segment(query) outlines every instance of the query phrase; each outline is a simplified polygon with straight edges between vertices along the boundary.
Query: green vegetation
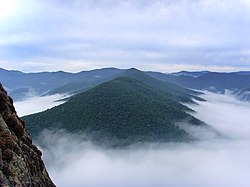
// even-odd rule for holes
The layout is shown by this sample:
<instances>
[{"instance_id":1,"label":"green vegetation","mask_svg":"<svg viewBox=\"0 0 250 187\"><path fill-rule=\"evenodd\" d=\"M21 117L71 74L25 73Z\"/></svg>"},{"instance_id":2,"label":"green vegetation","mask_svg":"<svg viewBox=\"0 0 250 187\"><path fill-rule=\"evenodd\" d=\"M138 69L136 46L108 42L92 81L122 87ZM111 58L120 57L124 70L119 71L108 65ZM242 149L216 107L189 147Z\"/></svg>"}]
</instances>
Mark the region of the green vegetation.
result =
<instances>
[{"instance_id":1,"label":"green vegetation","mask_svg":"<svg viewBox=\"0 0 250 187\"><path fill-rule=\"evenodd\" d=\"M71 132L83 132L91 136L92 140L98 143L103 143L107 141L112 144L119 145L128 144L138 142L181 141L192 140L192 137L175 125L174 122L182 120L188 120L197 125L204 124L200 121L187 113L186 112L191 110L177 101L181 96L191 102L190 95L185 96L183 90L188 91L187 89L179 90L175 90L175 96L172 90L168 93L168 87L160 81L153 79L142 73L137 72L132 75L125 74L120 77L102 84L83 93L74 96L66 103L43 112L25 117L26 126L33 137L37 136L44 128L63 128ZM173 85L174 88L180 88Z\"/></svg>"},{"instance_id":2,"label":"green vegetation","mask_svg":"<svg viewBox=\"0 0 250 187\"><path fill-rule=\"evenodd\" d=\"M159 80L147 75L144 73L134 68L131 68L121 75L122 77L126 77L135 79L148 85L157 90L162 92L168 96L170 98L180 102L193 103L193 99L203 101L205 100L199 97L197 97L203 93L195 91L189 89L178 86L169 82L167 82Z\"/></svg>"}]
</instances>

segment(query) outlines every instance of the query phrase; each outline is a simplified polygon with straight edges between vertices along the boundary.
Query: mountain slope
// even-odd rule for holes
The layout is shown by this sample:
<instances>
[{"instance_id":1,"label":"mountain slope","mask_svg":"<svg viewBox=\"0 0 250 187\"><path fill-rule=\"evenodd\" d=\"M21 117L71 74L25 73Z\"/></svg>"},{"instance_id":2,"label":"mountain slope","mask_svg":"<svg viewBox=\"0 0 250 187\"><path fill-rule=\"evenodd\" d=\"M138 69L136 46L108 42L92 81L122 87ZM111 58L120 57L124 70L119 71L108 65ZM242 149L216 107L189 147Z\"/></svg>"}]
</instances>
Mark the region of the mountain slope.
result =
<instances>
[{"instance_id":1,"label":"mountain slope","mask_svg":"<svg viewBox=\"0 0 250 187\"><path fill-rule=\"evenodd\" d=\"M35 95L40 96L46 94L53 95L51 94L78 93L87 90L121 75L125 70L113 68L106 68L88 71L84 71L77 73L69 73L61 71L54 72L27 73L5 70L0 68L0 79L3 84L15 101L24 99L30 96ZM206 71L194 72L182 71L177 73L167 74L156 72L147 72L148 75L162 81L188 88L200 90L207 90L215 92L223 92L227 89L236 92L249 88L250 76L249 71L228 73L218 73ZM185 103L185 98L183 98Z\"/></svg>"},{"instance_id":2,"label":"mountain slope","mask_svg":"<svg viewBox=\"0 0 250 187\"><path fill-rule=\"evenodd\" d=\"M115 74L112 78L111 76L105 79L101 79L100 81L90 82L84 83L86 82L80 82L70 83L63 86L57 89L50 91L49 94L62 93L68 92L66 93L82 92L94 87L102 83L115 78L118 77L126 77L135 79L149 85L154 88L163 92L167 94L174 99L177 99L178 101L187 102L193 102L192 100L193 98L198 100L202 100L197 96L201 94L200 92L191 91L190 89L186 89L173 84L162 81L160 81L154 78L147 75L143 72L134 68L132 68L125 71L121 70L119 74Z\"/></svg>"},{"instance_id":3,"label":"mountain slope","mask_svg":"<svg viewBox=\"0 0 250 187\"><path fill-rule=\"evenodd\" d=\"M99 83L109 80L114 76L122 71L122 70L111 68L98 69L89 71L84 71L77 73L70 73L61 71L55 72L26 73L21 72L17 71L11 71L0 68L0 79L3 84L15 101L16 100L20 100L24 99L32 94L40 96L47 93L51 90L51 94L58 93L65 93L75 91L80 88L79 85L84 88L90 87L92 85L96 85ZM69 87L68 84L78 84L78 85Z\"/></svg>"},{"instance_id":4,"label":"mountain slope","mask_svg":"<svg viewBox=\"0 0 250 187\"><path fill-rule=\"evenodd\" d=\"M144 83L159 91L163 92L173 99L180 102L193 102L192 99L200 100L205 101L199 97L197 97L203 93L199 92L184 88L176 85L169 82L162 81L149 76L143 72L138 70L134 68L131 68L124 72L121 76L123 77L127 77L135 79Z\"/></svg>"},{"instance_id":5,"label":"mountain slope","mask_svg":"<svg viewBox=\"0 0 250 187\"><path fill-rule=\"evenodd\" d=\"M112 68L104 68L104 69L88 71L82 72L75 74L75 78L70 82L66 83L63 85L52 90L48 91L47 95L60 94L69 93L67 94L72 94L85 91L98 85L102 83L113 79L120 75L123 71L123 70Z\"/></svg>"},{"instance_id":6,"label":"mountain slope","mask_svg":"<svg viewBox=\"0 0 250 187\"><path fill-rule=\"evenodd\" d=\"M26 121L27 127L33 137L37 136L43 129L56 127L65 129L71 132L84 132L91 136L92 140L99 143L107 142L116 145L124 145L137 142L174 141L183 141L190 140L193 138L174 124L176 121L186 120L195 125L203 125L205 124L185 112L190 111L190 109L180 103L170 95L134 78L129 77L125 74L124 76L115 79L104 83L96 87L85 92L72 97L68 102L41 113L31 115L23 118ZM158 79L155 83L157 86ZM145 80L145 78L140 79Z\"/></svg>"},{"instance_id":7,"label":"mountain slope","mask_svg":"<svg viewBox=\"0 0 250 187\"><path fill-rule=\"evenodd\" d=\"M10 98L0 83L0 186L6 187L13 186L42 186L53 187L55 186L49 177L43 162L41 158L42 153L38 149L33 143L25 128L24 122L20 120L20 119L16 114L12 99Z\"/></svg>"},{"instance_id":8,"label":"mountain slope","mask_svg":"<svg viewBox=\"0 0 250 187\"><path fill-rule=\"evenodd\" d=\"M207 72L196 77L184 75L180 75L178 76L170 74L166 74L155 72L147 72L147 74L153 77L166 82L170 82L177 85L189 88L200 90L207 90L215 92L220 92L224 93L226 89L234 91L238 91L244 89L249 88L250 84L250 75L246 72L223 73Z\"/></svg>"},{"instance_id":9,"label":"mountain slope","mask_svg":"<svg viewBox=\"0 0 250 187\"><path fill-rule=\"evenodd\" d=\"M243 101L250 101L250 88L241 90L240 91L235 93L236 98L237 98Z\"/></svg>"}]
</instances>

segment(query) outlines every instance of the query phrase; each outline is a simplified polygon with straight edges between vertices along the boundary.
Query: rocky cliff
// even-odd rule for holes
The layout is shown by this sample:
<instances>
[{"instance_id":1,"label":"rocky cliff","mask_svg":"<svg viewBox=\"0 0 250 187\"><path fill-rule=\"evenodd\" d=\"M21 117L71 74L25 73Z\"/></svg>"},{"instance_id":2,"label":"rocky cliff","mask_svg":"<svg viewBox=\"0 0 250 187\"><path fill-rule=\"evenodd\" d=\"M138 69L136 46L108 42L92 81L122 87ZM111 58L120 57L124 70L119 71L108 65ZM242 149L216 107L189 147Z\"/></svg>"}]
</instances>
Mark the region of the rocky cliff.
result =
<instances>
[{"instance_id":1,"label":"rocky cliff","mask_svg":"<svg viewBox=\"0 0 250 187\"><path fill-rule=\"evenodd\" d=\"M17 116L15 109L13 105L13 100L9 97L0 82L0 187L10 187L14 186L27 187L31 186L34 187L53 187L55 186L51 180L46 170L43 162L41 158L42 154L37 147L33 144L31 139L26 130L24 122Z\"/></svg>"}]
</instances>

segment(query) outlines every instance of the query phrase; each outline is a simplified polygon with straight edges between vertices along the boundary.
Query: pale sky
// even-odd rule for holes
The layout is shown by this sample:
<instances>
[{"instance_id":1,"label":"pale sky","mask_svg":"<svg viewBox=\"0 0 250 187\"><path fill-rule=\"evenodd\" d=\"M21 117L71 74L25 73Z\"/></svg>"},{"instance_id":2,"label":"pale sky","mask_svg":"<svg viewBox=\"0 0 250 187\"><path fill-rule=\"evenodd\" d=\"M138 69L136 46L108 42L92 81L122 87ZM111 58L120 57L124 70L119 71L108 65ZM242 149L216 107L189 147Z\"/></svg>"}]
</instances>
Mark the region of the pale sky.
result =
<instances>
[{"instance_id":1,"label":"pale sky","mask_svg":"<svg viewBox=\"0 0 250 187\"><path fill-rule=\"evenodd\" d=\"M183 70L202 70L225 71L250 70L250 0L120 0L0 0L0 67L28 72L64 70L74 72L90 69L108 67L127 68L134 67L144 70L152 70L164 72L169 72Z\"/></svg>"}]
</instances>

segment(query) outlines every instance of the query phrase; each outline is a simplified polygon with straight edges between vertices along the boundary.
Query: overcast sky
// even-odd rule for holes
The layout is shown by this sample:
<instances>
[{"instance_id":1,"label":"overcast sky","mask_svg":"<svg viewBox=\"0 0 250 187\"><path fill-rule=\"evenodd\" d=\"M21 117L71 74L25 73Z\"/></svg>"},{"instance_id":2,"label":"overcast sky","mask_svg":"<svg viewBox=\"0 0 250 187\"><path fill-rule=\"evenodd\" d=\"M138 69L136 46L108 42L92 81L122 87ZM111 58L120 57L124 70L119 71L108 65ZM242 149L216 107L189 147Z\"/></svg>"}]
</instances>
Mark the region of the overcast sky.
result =
<instances>
[{"instance_id":1,"label":"overcast sky","mask_svg":"<svg viewBox=\"0 0 250 187\"><path fill-rule=\"evenodd\" d=\"M153 70L167 72L182 70L208 70L223 71L250 70L250 0L140 0L0 0L0 67L10 69L16 69L28 72L61 70L77 72L82 70L114 66L120 68L135 67L144 70Z\"/></svg>"}]
</instances>

